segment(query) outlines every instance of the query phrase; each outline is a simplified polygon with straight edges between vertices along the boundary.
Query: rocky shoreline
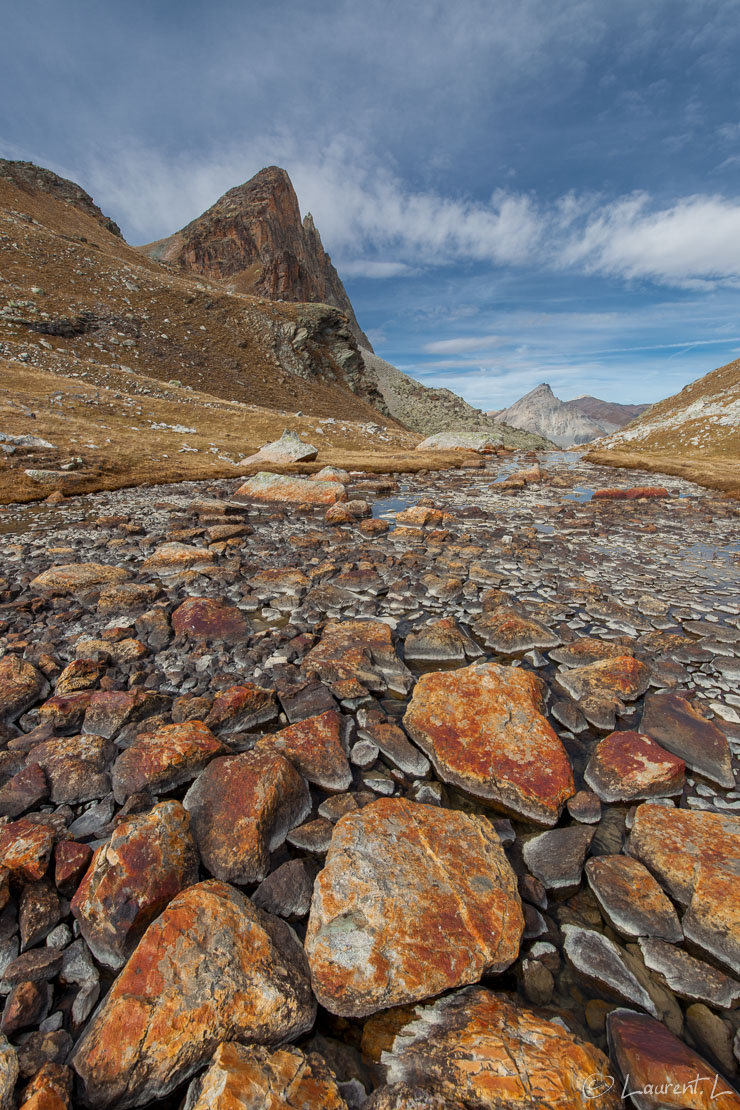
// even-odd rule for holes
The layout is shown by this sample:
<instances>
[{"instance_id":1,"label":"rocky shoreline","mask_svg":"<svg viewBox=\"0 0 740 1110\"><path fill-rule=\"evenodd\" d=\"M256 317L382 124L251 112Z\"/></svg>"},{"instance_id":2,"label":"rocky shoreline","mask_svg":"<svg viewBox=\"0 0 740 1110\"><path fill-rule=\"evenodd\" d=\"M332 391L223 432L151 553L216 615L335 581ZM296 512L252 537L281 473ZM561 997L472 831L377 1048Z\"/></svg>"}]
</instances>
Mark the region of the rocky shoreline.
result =
<instances>
[{"instance_id":1,"label":"rocky shoreline","mask_svg":"<svg viewBox=\"0 0 740 1110\"><path fill-rule=\"evenodd\" d=\"M123 490L45 506L7 508L0 517L0 989L0 1107L316 1108L394 1110L619 1106L625 1086L635 1106L740 1107L740 928L736 912L740 853L740 552L737 504L678 479L662 489L640 472L616 473L566 453L478 461L462 470L390 478L338 472L253 485L227 480Z\"/></svg>"}]
</instances>

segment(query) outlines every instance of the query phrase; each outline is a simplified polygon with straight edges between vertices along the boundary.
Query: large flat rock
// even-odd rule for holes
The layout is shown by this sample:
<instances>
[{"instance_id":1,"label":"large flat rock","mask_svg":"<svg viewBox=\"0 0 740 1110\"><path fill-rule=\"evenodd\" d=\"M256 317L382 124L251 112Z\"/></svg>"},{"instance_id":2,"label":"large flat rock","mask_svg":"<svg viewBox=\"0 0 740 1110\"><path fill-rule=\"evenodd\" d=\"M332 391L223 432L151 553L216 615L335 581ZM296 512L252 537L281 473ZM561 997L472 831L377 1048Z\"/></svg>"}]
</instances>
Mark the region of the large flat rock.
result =
<instances>
[{"instance_id":1,"label":"large flat rock","mask_svg":"<svg viewBox=\"0 0 740 1110\"><path fill-rule=\"evenodd\" d=\"M403 721L406 731L432 761L438 775L446 782L459 787L478 799L544 825L555 825L566 800L575 792L571 767L565 748L542 713L542 682L528 671L485 662L449 672L433 672L420 677Z\"/></svg>"},{"instance_id":2,"label":"large flat rock","mask_svg":"<svg viewBox=\"0 0 740 1110\"><path fill-rule=\"evenodd\" d=\"M426 806L400 799L383 799L342 817L335 828L325 866L316 881L305 943L316 997L329 1011L345 1016L361 1016L396 1005L425 998L504 970L516 959L523 930L523 916L515 878L493 826L484 818Z\"/></svg>"}]
</instances>

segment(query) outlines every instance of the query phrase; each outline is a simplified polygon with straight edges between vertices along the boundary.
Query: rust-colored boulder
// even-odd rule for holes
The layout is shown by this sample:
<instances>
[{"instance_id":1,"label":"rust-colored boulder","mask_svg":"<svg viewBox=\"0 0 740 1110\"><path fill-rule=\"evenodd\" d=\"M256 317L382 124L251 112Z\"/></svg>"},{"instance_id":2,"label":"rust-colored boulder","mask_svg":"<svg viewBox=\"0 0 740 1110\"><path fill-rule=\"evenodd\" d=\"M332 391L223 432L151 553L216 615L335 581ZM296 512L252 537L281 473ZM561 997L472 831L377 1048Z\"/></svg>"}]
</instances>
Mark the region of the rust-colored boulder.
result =
<instances>
[{"instance_id":1,"label":"rust-colored boulder","mask_svg":"<svg viewBox=\"0 0 740 1110\"><path fill-rule=\"evenodd\" d=\"M257 743L256 751L277 751L292 763L308 782L316 785L329 792L343 792L351 786L352 778L344 737L345 721L337 711L328 711L322 714L305 719L287 727L274 734L268 734Z\"/></svg>"},{"instance_id":2,"label":"rust-colored boulder","mask_svg":"<svg viewBox=\"0 0 740 1110\"><path fill-rule=\"evenodd\" d=\"M516 609L508 606L499 606L481 616L473 626L474 634L491 650L504 655L515 655L535 649L552 649L561 643L561 637L539 621L523 614Z\"/></svg>"},{"instance_id":3,"label":"rust-colored boulder","mask_svg":"<svg viewBox=\"0 0 740 1110\"><path fill-rule=\"evenodd\" d=\"M337 502L346 500L346 491L343 483L320 481L263 471L250 478L237 489L233 497L247 501L293 505L331 505Z\"/></svg>"},{"instance_id":4,"label":"rust-colored boulder","mask_svg":"<svg viewBox=\"0 0 740 1110\"><path fill-rule=\"evenodd\" d=\"M245 683L240 685L233 686L219 692L214 700L206 721L209 728L221 735L227 737L239 732L253 730L276 719L278 715L278 707L275 692L252 683Z\"/></svg>"},{"instance_id":5,"label":"rust-colored boulder","mask_svg":"<svg viewBox=\"0 0 740 1110\"><path fill-rule=\"evenodd\" d=\"M679 695L668 691L647 694L640 726L641 730L700 774L723 787L730 788L735 785L728 740L716 723L705 718L698 707Z\"/></svg>"},{"instance_id":6,"label":"rust-colored boulder","mask_svg":"<svg viewBox=\"0 0 740 1110\"><path fill-rule=\"evenodd\" d=\"M493 826L484 818L417 804L404 799L383 799L342 817L335 827L325 866L316 879L306 938L314 991L320 1003L335 1014L355 1017L430 996L504 970L517 958L524 922L516 881Z\"/></svg>"},{"instance_id":7,"label":"rust-colored boulder","mask_svg":"<svg viewBox=\"0 0 740 1110\"><path fill-rule=\"evenodd\" d=\"M24 818L0 826L0 866L10 873L10 877L27 882L32 882L43 877L47 869L55 839L53 831L49 826L33 823Z\"/></svg>"},{"instance_id":8,"label":"rust-colored boulder","mask_svg":"<svg viewBox=\"0 0 740 1110\"><path fill-rule=\"evenodd\" d=\"M688 908L681 922L686 939L736 974L740 974L740 909L737 898L737 885L740 878L740 817L705 811L689 811L644 804L637 809L628 846L629 853L649 869L673 899Z\"/></svg>"},{"instance_id":9,"label":"rust-colored boulder","mask_svg":"<svg viewBox=\"0 0 740 1110\"><path fill-rule=\"evenodd\" d=\"M629 655L622 655L565 670L560 669L556 682L579 703L579 707L587 719L598 728L611 729L614 724L614 715L622 710L625 702L633 701L647 691L651 669L646 664Z\"/></svg>"},{"instance_id":10,"label":"rust-colored boulder","mask_svg":"<svg viewBox=\"0 0 740 1110\"><path fill-rule=\"evenodd\" d=\"M326 523L333 526L338 526L355 523L355 518L349 510L346 502L337 502L329 507L326 511L325 516Z\"/></svg>"},{"instance_id":11,"label":"rust-colored boulder","mask_svg":"<svg viewBox=\"0 0 740 1110\"><path fill-rule=\"evenodd\" d=\"M27 710L48 693L49 685L43 674L32 664L14 654L9 654L0 659L0 724L13 722Z\"/></svg>"},{"instance_id":12,"label":"rust-colored boulder","mask_svg":"<svg viewBox=\"0 0 740 1110\"><path fill-rule=\"evenodd\" d=\"M240 884L258 882L264 879L269 869L270 852L283 844L289 831L303 822L310 812L311 806L307 784L293 766L278 752L254 751L216 759L206 768L185 796L184 805L190 814L193 833L205 866L215 878Z\"/></svg>"},{"instance_id":13,"label":"rust-colored boulder","mask_svg":"<svg viewBox=\"0 0 740 1110\"><path fill-rule=\"evenodd\" d=\"M30 589L52 596L64 596L103 585L122 582L131 576L125 568L93 563L81 563L55 566L40 574L30 582Z\"/></svg>"},{"instance_id":14,"label":"rust-colored boulder","mask_svg":"<svg viewBox=\"0 0 740 1110\"><path fill-rule=\"evenodd\" d=\"M245 640L249 633L249 625L247 619L238 607L213 598L190 598L183 602L172 614L172 626L176 633L196 641L224 641L233 643Z\"/></svg>"},{"instance_id":15,"label":"rust-colored boulder","mask_svg":"<svg viewBox=\"0 0 740 1110\"><path fill-rule=\"evenodd\" d=\"M111 781L109 772L117 751L111 741L95 735L54 738L34 747L28 761L38 764L48 780L52 802L56 804L75 804L102 797L110 791Z\"/></svg>"},{"instance_id":16,"label":"rust-colored boulder","mask_svg":"<svg viewBox=\"0 0 740 1110\"><path fill-rule=\"evenodd\" d=\"M607 1028L610 1052L618 1067L620 1083L614 1085L629 1093L636 1110L679 1110L740 1110L740 1097L715 1068L675 1036L660 1022L647 1015L626 1009L616 1009L607 1016Z\"/></svg>"},{"instance_id":17,"label":"rust-colored boulder","mask_svg":"<svg viewBox=\"0 0 740 1110\"><path fill-rule=\"evenodd\" d=\"M315 1011L303 949L289 926L254 907L246 897L225 883L207 881L190 887L176 897L149 928L77 1044L71 1063L80 1078L86 1103L102 1110L142 1106L165 1096L210 1060L213 1053L224 1040L271 1045L296 1038L312 1027Z\"/></svg>"},{"instance_id":18,"label":"rust-colored boulder","mask_svg":"<svg viewBox=\"0 0 740 1110\"><path fill-rule=\"evenodd\" d=\"M30 761L23 769L9 779L0 789L0 816L5 817L17 818L28 810L33 808L42 800L47 797L49 792L45 774L37 762Z\"/></svg>"},{"instance_id":19,"label":"rust-colored boulder","mask_svg":"<svg viewBox=\"0 0 740 1110\"><path fill-rule=\"evenodd\" d=\"M113 739L124 726L164 712L170 704L166 695L147 690L136 689L132 690L117 690L95 691L91 697L84 721L83 732Z\"/></svg>"},{"instance_id":20,"label":"rust-colored boulder","mask_svg":"<svg viewBox=\"0 0 740 1110\"><path fill-rule=\"evenodd\" d=\"M210 760L225 750L203 722L195 720L182 723L162 726L153 732L138 737L131 746L120 754L113 767L112 780L114 796L121 805L129 795L145 790L155 794L167 792L197 776Z\"/></svg>"},{"instance_id":21,"label":"rust-colored boulder","mask_svg":"<svg viewBox=\"0 0 740 1110\"><path fill-rule=\"evenodd\" d=\"M599 742L592 754L584 774L585 781L604 802L630 801L659 796L669 796L681 793L685 774L685 763L645 735L632 731L612 732Z\"/></svg>"},{"instance_id":22,"label":"rust-colored boulder","mask_svg":"<svg viewBox=\"0 0 740 1110\"><path fill-rule=\"evenodd\" d=\"M89 865L93 852L89 845L69 840L57 843L54 853L54 876L55 884L62 894L69 897L74 893Z\"/></svg>"},{"instance_id":23,"label":"rust-colored boulder","mask_svg":"<svg viewBox=\"0 0 740 1110\"><path fill-rule=\"evenodd\" d=\"M487 662L450 672L435 672L420 676L404 718L405 729L432 761L439 777L482 801L546 825L555 825L566 799L574 793L573 775L565 748L542 713L543 685L531 672Z\"/></svg>"},{"instance_id":24,"label":"rust-colored boulder","mask_svg":"<svg viewBox=\"0 0 740 1110\"><path fill-rule=\"evenodd\" d=\"M635 859L624 855L606 855L587 860L585 871L588 882L607 921L620 934L631 939L642 936L660 938L675 943L683 940L683 932L673 904L647 869Z\"/></svg>"},{"instance_id":25,"label":"rust-colored boulder","mask_svg":"<svg viewBox=\"0 0 740 1110\"><path fill-rule=\"evenodd\" d=\"M366 1023L363 1033L363 1054L377 1065L389 1083L404 1083L424 1089L477 1110L532 1110L536 1107L570 1110L619 1110L621 1103L617 1093L609 1091L610 1062L600 1050L507 997L479 987L469 987L427 1004L375 1016Z\"/></svg>"},{"instance_id":26,"label":"rust-colored boulder","mask_svg":"<svg viewBox=\"0 0 740 1110\"><path fill-rule=\"evenodd\" d=\"M548 652L551 659L568 667L579 667L607 659L632 654L628 646L629 642L625 636L615 640L605 640L594 637L581 637L571 642L564 644Z\"/></svg>"},{"instance_id":27,"label":"rust-colored boulder","mask_svg":"<svg viewBox=\"0 0 740 1110\"><path fill-rule=\"evenodd\" d=\"M80 731L93 693L87 689L67 694L56 694L45 701L38 709L38 723L47 726L57 735L77 733Z\"/></svg>"},{"instance_id":28,"label":"rust-colored boulder","mask_svg":"<svg viewBox=\"0 0 740 1110\"><path fill-rule=\"evenodd\" d=\"M167 542L158 546L155 550L142 564L144 568L164 572L175 572L192 567L196 567L213 562L214 555L208 549L193 546L179 542Z\"/></svg>"},{"instance_id":29,"label":"rust-colored boulder","mask_svg":"<svg viewBox=\"0 0 740 1110\"><path fill-rule=\"evenodd\" d=\"M219 1046L207 1071L191 1083L183 1110L347 1110L347 1105L338 1088L336 1079L324 1060L316 1053L304 1054L299 1048L288 1046L272 1051L265 1047L226 1043Z\"/></svg>"},{"instance_id":30,"label":"rust-colored boulder","mask_svg":"<svg viewBox=\"0 0 740 1110\"><path fill-rule=\"evenodd\" d=\"M23 1098L19 1110L72 1110L72 1101L71 1097L73 1076L71 1070L63 1064L48 1062L42 1065L24 1091Z\"/></svg>"},{"instance_id":31,"label":"rust-colored boulder","mask_svg":"<svg viewBox=\"0 0 740 1110\"><path fill-rule=\"evenodd\" d=\"M198 878L198 857L190 831L188 814L178 801L165 801L155 806L150 812L132 817L120 823L110 839L98 849L71 903L72 913L79 923L81 932L96 959L111 968L121 967L150 923L181 890L195 883Z\"/></svg>"},{"instance_id":32,"label":"rust-colored boulder","mask_svg":"<svg viewBox=\"0 0 740 1110\"><path fill-rule=\"evenodd\" d=\"M105 665L97 660L87 659L75 659L66 666L58 676L55 687L55 693L59 696L90 690L96 687L105 672Z\"/></svg>"},{"instance_id":33,"label":"rust-colored boulder","mask_svg":"<svg viewBox=\"0 0 740 1110\"><path fill-rule=\"evenodd\" d=\"M331 621L326 625L319 643L307 653L302 662L302 668L307 677L316 677L326 684L339 699L365 698L368 692L384 693L389 690L402 695L407 694L413 683L413 676L396 654L389 625L377 620L354 620L350 621ZM334 483L320 483L329 487Z\"/></svg>"}]
</instances>

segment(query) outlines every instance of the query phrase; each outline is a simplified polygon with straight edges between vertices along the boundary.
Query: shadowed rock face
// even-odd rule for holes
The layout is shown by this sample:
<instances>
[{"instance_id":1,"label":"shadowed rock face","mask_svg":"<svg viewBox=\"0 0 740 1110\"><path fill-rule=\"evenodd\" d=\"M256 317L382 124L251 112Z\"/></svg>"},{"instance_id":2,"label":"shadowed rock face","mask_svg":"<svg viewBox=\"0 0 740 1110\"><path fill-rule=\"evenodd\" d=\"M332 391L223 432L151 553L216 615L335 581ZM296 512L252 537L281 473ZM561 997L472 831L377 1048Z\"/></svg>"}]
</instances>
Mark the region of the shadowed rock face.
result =
<instances>
[{"instance_id":1,"label":"shadowed rock face","mask_svg":"<svg viewBox=\"0 0 740 1110\"><path fill-rule=\"evenodd\" d=\"M328 304L340 309L348 318L351 330L362 347L373 350L357 321L350 301L309 213L301 222L298 200L288 174L279 167L271 166L262 170L249 181L230 190L202 215L171 236L142 248L152 257L213 278L226 279L241 291L261 294L270 299Z\"/></svg>"}]
</instances>

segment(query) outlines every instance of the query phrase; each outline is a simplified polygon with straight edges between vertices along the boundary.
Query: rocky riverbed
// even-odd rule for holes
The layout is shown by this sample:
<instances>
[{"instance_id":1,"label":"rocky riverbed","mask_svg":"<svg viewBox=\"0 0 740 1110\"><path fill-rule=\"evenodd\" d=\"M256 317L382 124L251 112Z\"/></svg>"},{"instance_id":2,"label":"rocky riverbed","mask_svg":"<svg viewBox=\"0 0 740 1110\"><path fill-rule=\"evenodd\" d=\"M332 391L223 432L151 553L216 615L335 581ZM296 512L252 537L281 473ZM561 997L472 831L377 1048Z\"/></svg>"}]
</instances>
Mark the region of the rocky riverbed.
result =
<instances>
[{"instance_id":1,"label":"rocky riverbed","mask_svg":"<svg viewBox=\"0 0 740 1110\"><path fill-rule=\"evenodd\" d=\"M737 503L676 479L656 489L655 477L597 468L568 452L507 460L475 458L465 469L387 479L347 473L139 488L0 513L0 955L0 1107L320 1108L382 1110L619 1107L739 1107L740 1002L740 540Z\"/></svg>"}]
</instances>

